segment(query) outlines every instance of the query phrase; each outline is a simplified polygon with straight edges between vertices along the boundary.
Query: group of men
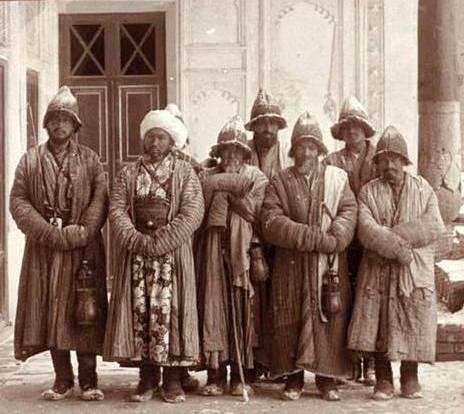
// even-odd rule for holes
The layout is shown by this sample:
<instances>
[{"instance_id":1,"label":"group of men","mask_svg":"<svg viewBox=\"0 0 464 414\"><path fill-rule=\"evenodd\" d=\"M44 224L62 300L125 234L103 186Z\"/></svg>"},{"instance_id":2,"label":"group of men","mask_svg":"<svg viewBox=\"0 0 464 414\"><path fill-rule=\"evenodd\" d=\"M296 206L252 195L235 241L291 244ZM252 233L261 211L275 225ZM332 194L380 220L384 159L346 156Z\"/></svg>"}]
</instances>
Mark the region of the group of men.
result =
<instances>
[{"instance_id":1,"label":"group of men","mask_svg":"<svg viewBox=\"0 0 464 414\"><path fill-rule=\"evenodd\" d=\"M247 125L236 115L220 131L207 163L191 162L183 151L189 134L176 105L147 113L139 126L143 155L117 173L108 201L106 175L96 153L78 142L79 118L77 100L65 85L49 104L43 123L49 137L46 143L30 149L19 162L10 198L11 214L26 238L15 326L15 357L21 360L50 349L56 382L41 395L47 400L60 400L72 394L74 378L69 351L76 350L81 398L90 401L105 398L97 383L96 356L138 367L140 380L130 397L131 401L147 401L159 391L166 402L185 402L185 394L200 386L189 370L207 369L207 382L199 392L206 396L220 396L226 391L230 371L230 393L237 396L254 391L251 386L262 374L285 382L281 397L287 400L298 400L303 390L305 370L313 372L322 398L330 402L340 400L339 385L347 378L361 379L374 387L374 399L392 399L394 392L391 361L400 360L401 395L407 398L421 398L417 363L435 361L436 315L433 268L434 244L444 228L433 189L424 179L403 169L410 163L405 138L392 126L386 128L376 146L369 140L376 133L362 105L352 96L344 102L338 122L330 128L334 138L345 142L344 148L329 155L318 122L306 111L296 121L289 146L278 139L278 131L288 126L278 104L262 89L258 93ZM79 278L84 263L92 280L94 317L91 323L76 322ZM101 229L109 217L113 272L110 303L107 308L105 256ZM253 131L253 138L248 141L246 131Z\"/></svg>"}]
</instances>

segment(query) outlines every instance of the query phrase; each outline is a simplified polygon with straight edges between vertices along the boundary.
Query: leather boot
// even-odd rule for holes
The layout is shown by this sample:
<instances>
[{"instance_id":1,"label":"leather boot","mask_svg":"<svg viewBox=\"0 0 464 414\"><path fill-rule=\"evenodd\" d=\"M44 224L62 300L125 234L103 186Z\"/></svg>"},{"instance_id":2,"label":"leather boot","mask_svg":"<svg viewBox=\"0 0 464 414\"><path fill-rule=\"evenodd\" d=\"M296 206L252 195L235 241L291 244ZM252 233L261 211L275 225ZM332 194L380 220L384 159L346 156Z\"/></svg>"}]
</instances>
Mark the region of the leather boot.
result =
<instances>
[{"instance_id":1,"label":"leather boot","mask_svg":"<svg viewBox=\"0 0 464 414\"><path fill-rule=\"evenodd\" d=\"M401 393L402 397L411 399L415 399L422 398L421 387L418 380L418 363L414 361L401 361L400 372Z\"/></svg>"},{"instance_id":2,"label":"leather boot","mask_svg":"<svg viewBox=\"0 0 464 414\"><path fill-rule=\"evenodd\" d=\"M393 375L391 364L387 357L384 353L375 353L375 366L376 384L374 388L373 399L378 400L388 400L392 398L394 394Z\"/></svg>"}]
</instances>

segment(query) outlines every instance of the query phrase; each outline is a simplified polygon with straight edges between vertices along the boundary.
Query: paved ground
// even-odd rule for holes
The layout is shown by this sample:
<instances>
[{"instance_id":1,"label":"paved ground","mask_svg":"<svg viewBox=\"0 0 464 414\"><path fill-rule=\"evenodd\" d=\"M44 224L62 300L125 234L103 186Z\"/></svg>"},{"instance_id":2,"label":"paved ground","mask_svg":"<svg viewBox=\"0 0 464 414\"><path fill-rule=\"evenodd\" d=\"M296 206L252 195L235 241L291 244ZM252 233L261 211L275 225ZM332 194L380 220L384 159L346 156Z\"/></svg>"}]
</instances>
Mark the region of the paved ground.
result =
<instances>
[{"instance_id":1,"label":"paved ground","mask_svg":"<svg viewBox=\"0 0 464 414\"><path fill-rule=\"evenodd\" d=\"M349 384L341 388L342 401L337 403L329 403L319 399L314 384L314 376L307 375L304 395L298 402L285 402L278 399L281 385L264 383L254 386L256 393L249 403L245 404L238 399L230 396L219 398L208 398L190 394L185 404L175 406L164 403L157 399L141 404L136 404L126 401L130 391L137 383L137 373L135 369L121 368L116 364L100 362L99 366L100 384L105 394L104 402L83 403L76 396L68 400L59 402L48 402L40 399L40 392L50 385L53 379L51 363L48 354L41 354L23 363L16 362L12 357L12 336L3 334L0 339L0 413L74 413L78 414L91 413L191 413L205 414L260 413L339 413L418 413L423 414L464 413L464 362L437 363L433 366L423 366L420 370L425 399L413 401L403 399L397 396L391 402L376 402L369 399L371 389L359 384ZM205 376L203 372L195 375L204 383ZM398 372L397 364L394 371Z\"/></svg>"}]
</instances>

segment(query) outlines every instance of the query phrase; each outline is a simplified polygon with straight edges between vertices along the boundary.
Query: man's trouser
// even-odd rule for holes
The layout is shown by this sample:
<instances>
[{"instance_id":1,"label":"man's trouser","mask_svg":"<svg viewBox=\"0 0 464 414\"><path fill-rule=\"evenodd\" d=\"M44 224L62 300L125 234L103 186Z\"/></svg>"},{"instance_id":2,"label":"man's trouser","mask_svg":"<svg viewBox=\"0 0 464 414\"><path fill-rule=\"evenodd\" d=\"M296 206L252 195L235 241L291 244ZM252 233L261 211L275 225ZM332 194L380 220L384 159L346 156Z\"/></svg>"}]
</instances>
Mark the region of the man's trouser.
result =
<instances>
[{"instance_id":1,"label":"man's trouser","mask_svg":"<svg viewBox=\"0 0 464 414\"><path fill-rule=\"evenodd\" d=\"M84 390L97 387L96 358L96 354L76 351L78 362L78 379L80 388ZM66 350L59 350L54 348L50 350L55 373L56 378L55 381L59 383L63 383L72 386L74 382L74 376L71 361L70 351Z\"/></svg>"}]
</instances>

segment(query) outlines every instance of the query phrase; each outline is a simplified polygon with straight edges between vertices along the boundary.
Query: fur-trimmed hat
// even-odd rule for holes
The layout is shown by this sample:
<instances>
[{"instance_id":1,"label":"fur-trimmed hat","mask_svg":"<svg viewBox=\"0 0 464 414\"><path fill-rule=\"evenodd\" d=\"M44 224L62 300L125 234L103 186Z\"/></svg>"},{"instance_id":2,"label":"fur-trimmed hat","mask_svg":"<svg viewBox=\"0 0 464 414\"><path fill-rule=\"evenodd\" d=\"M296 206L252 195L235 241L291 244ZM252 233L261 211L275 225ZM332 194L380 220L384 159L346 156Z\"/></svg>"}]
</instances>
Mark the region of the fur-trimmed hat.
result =
<instances>
[{"instance_id":1,"label":"fur-trimmed hat","mask_svg":"<svg viewBox=\"0 0 464 414\"><path fill-rule=\"evenodd\" d=\"M147 113L140 124L140 134L142 141L144 138L146 133L153 128L160 128L170 135L174 142L176 147L180 149L185 145L187 139L188 133L187 129L181 120L174 116L169 110L165 109L163 110L153 110Z\"/></svg>"},{"instance_id":2,"label":"fur-trimmed hat","mask_svg":"<svg viewBox=\"0 0 464 414\"><path fill-rule=\"evenodd\" d=\"M288 155L292 158L295 145L302 139L309 139L317 145L319 149L319 154L325 155L329 152L323 141L322 132L318 123L308 112L304 112L304 113L300 115L295 124L293 130L291 138L291 147Z\"/></svg>"},{"instance_id":3,"label":"fur-trimmed hat","mask_svg":"<svg viewBox=\"0 0 464 414\"><path fill-rule=\"evenodd\" d=\"M279 129L283 129L287 127L287 123L285 119L281 114L281 108L271 95L267 93L264 89L260 89L254 102L251 112L250 121L245 124L245 129L251 131L254 129L254 124L258 119L266 117L274 119L279 125Z\"/></svg>"},{"instance_id":4,"label":"fur-trimmed hat","mask_svg":"<svg viewBox=\"0 0 464 414\"><path fill-rule=\"evenodd\" d=\"M72 93L68 86L62 86L57 93L51 100L48 105L43 121L43 128L46 128L51 116L55 113L59 112L64 113L73 119L76 125L78 130L81 127L82 123L79 117L78 105L76 97Z\"/></svg>"},{"instance_id":5,"label":"fur-trimmed hat","mask_svg":"<svg viewBox=\"0 0 464 414\"><path fill-rule=\"evenodd\" d=\"M350 96L345 100L341 109L338 122L331 127L331 132L333 137L338 140L343 140L342 129L345 126L350 123L355 123L359 125L364 129L366 138L372 137L375 133L375 129L370 122L366 110L356 97Z\"/></svg>"},{"instance_id":6,"label":"fur-trimmed hat","mask_svg":"<svg viewBox=\"0 0 464 414\"><path fill-rule=\"evenodd\" d=\"M246 153L246 158L250 157L252 152L250 147L248 146L246 132L244 128L243 121L239 115L235 115L226 123L219 133L217 140L217 144L213 145L210 151L210 156L215 158L219 158L220 149L226 146L231 145L235 145L241 148Z\"/></svg>"},{"instance_id":7,"label":"fur-trimmed hat","mask_svg":"<svg viewBox=\"0 0 464 414\"><path fill-rule=\"evenodd\" d=\"M406 141L399 131L393 126L388 126L384 131L377 144L375 153L373 157L375 163L379 155L387 153L392 153L401 156L404 160L407 165L412 164L409 158L408 154L408 150Z\"/></svg>"}]
</instances>

